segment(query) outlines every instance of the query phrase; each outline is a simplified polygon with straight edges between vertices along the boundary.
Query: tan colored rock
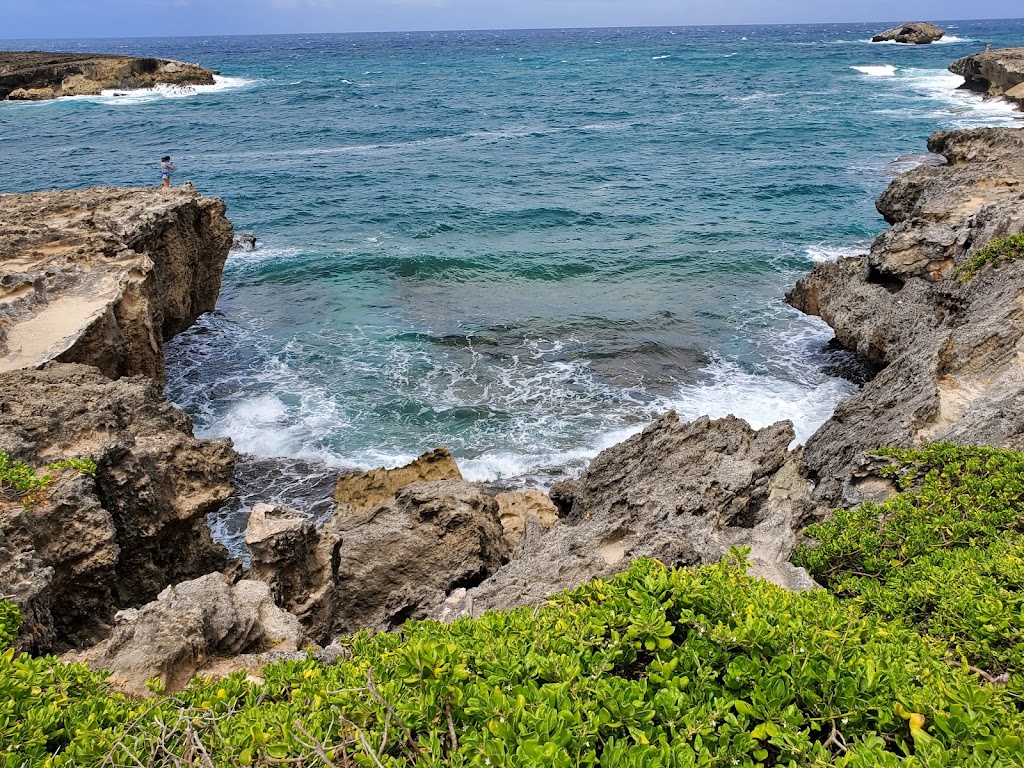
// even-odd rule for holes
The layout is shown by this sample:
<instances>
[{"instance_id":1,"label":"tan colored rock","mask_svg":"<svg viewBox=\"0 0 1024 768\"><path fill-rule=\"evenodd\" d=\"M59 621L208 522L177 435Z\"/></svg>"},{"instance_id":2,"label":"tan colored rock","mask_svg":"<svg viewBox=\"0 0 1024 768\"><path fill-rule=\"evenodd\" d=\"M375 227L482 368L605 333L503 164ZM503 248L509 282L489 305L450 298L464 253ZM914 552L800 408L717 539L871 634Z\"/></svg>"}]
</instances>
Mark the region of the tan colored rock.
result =
<instances>
[{"instance_id":1,"label":"tan colored rock","mask_svg":"<svg viewBox=\"0 0 1024 768\"><path fill-rule=\"evenodd\" d=\"M229 440L196 440L188 416L162 399L160 390L144 376L110 381L91 366L52 363L41 369L0 374L0 451L38 468L68 457L91 457L97 464L96 477L82 476L60 483L43 503L25 509L18 503L0 505L0 594L12 594L20 606L31 606L35 618L24 626L24 645L39 653L92 643L117 609L145 604L169 584L228 567L227 551L211 539L205 515L218 509L231 493L231 480L236 457Z\"/></svg>"},{"instance_id":2,"label":"tan colored rock","mask_svg":"<svg viewBox=\"0 0 1024 768\"><path fill-rule=\"evenodd\" d=\"M117 690L136 695L148 696L147 681L156 676L169 692L180 690L212 658L267 651L295 652L303 645L304 634L297 618L275 606L268 584L246 580L234 584L222 573L211 573L200 578L170 586L160 593L156 600L138 609L128 609L117 614L115 627L111 637L84 652L66 655L67 661L81 661L110 671L110 681Z\"/></svg>"},{"instance_id":3,"label":"tan colored rock","mask_svg":"<svg viewBox=\"0 0 1024 768\"><path fill-rule=\"evenodd\" d=\"M1002 97L1016 104L1020 107L1024 107L1024 62L1024 47L1016 47L990 50L970 55L957 60L948 67L950 71L963 77L965 82L963 87L984 93L986 97Z\"/></svg>"},{"instance_id":4,"label":"tan colored rock","mask_svg":"<svg viewBox=\"0 0 1024 768\"><path fill-rule=\"evenodd\" d=\"M393 500L399 490L413 483L443 480L463 480L462 475L453 457L445 448L440 447L422 455L410 464L393 469L377 468L360 474L344 475L338 480L333 496L340 514L353 514Z\"/></svg>"},{"instance_id":5,"label":"tan colored rock","mask_svg":"<svg viewBox=\"0 0 1024 768\"><path fill-rule=\"evenodd\" d=\"M108 89L126 90L153 87L159 84L185 86L214 84L214 73L196 64L169 60L108 54L97 54L0 51L0 100L39 100L78 95L94 95Z\"/></svg>"},{"instance_id":6,"label":"tan colored rock","mask_svg":"<svg viewBox=\"0 0 1024 768\"><path fill-rule=\"evenodd\" d=\"M199 315L214 308L219 293L222 271L232 240L232 228L220 199L203 197L190 185L171 189L156 188L138 189L100 188L0 196L0 372L37 367L52 360L93 364L110 378L143 374L162 383L164 376L163 342L191 325Z\"/></svg>"},{"instance_id":7,"label":"tan colored rock","mask_svg":"<svg viewBox=\"0 0 1024 768\"><path fill-rule=\"evenodd\" d=\"M930 137L927 148L946 157L946 165L917 168L895 179L875 204L892 227L877 237L869 255L818 265L786 296L789 303L828 322L842 345L870 360L879 372L862 390L838 405L835 414L808 439L803 455L809 474L817 479L815 500L830 507L886 492L884 486L864 476L865 453L881 446L912 447L935 440L1024 450L1024 316L1020 310L1024 287L1024 261L985 266L967 283L954 279L954 272L993 239L1024 232L1024 129L997 128L935 133Z\"/></svg>"},{"instance_id":8,"label":"tan colored rock","mask_svg":"<svg viewBox=\"0 0 1024 768\"><path fill-rule=\"evenodd\" d=\"M558 509L546 494L536 489L532 489L524 492L510 492L498 494L495 498L498 504L499 517L511 550L517 552L522 541L524 530L528 520L533 518L542 530L549 530L558 520Z\"/></svg>"},{"instance_id":9,"label":"tan colored rock","mask_svg":"<svg viewBox=\"0 0 1024 768\"><path fill-rule=\"evenodd\" d=\"M311 584L319 578L322 566L317 559L318 534L312 522L298 511L285 507L259 503L252 508L245 536L245 542L252 556L247 578L258 580L269 584L278 603L284 605L294 603L297 596L308 592Z\"/></svg>"}]
</instances>

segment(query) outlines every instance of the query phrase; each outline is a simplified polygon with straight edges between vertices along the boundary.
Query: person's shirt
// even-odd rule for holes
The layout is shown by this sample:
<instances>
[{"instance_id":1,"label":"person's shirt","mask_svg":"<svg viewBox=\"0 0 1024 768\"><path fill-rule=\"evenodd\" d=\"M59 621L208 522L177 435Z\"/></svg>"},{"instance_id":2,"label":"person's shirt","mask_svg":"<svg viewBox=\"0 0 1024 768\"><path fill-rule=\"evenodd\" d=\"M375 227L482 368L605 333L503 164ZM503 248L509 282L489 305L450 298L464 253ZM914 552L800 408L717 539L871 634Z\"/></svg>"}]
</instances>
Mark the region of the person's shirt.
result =
<instances>
[{"instance_id":1,"label":"person's shirt","mask_svg":"<svg viewBox=\"0 0 1024 768\"><path fill-rule=\"evenodd\" d=\"M160 165L160 169L161 173L165 173L169 174L173 169L173 163L166 161L161 161Z\"/></svg>"}]
</instances>

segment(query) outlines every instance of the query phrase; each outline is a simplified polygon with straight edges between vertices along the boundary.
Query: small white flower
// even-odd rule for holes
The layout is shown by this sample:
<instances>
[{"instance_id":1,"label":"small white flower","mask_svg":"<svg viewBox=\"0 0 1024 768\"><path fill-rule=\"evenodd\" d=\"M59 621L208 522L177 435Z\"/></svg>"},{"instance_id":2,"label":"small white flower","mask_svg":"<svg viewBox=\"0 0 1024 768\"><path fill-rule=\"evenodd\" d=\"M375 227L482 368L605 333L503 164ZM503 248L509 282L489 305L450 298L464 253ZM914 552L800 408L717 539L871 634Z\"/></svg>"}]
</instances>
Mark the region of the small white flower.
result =
<instances>
[{"instance_id":1,"label":"small white flower","mask_svg":"<svg viewBox=\"0 0 1024 768\"><path fill-rule=\"evenodd\" d=\"M841 719L841 724L845 725L848 724L850 718L844 717Z\"/></svg>"}]
</instances>

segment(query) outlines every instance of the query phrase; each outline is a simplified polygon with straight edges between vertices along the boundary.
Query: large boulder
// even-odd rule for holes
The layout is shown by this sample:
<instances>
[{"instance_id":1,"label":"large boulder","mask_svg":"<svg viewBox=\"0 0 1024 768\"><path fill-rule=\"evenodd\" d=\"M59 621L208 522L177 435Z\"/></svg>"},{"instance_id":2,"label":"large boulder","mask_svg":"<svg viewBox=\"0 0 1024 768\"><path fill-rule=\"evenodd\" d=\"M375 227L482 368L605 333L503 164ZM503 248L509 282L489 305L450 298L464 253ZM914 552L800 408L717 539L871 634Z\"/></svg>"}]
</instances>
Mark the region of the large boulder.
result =
<instances>
[{"instance_id":1,"label":"large boulder","mask_svg":"<svg viewBox=\"0 0 1024 768\"><path fill-rule=\"evenodd\" d=\"M235 584L222 573L211 573L197 579L167 587L154 601L142 607L118 612L113 632L109 638L84 652L69 654L66 660L87 662L95 667L109 670L111 683L119 690L136 695L147 695L147 680L156 677L168 691L179 691L196 672L213 658L268 651L295 652L303 645L304 634L297 618L275 606L268 584L244 579Z\"/></svg>"},{"instance_id":2,"label":"large boulder","mask_svg":"<svg viewBox=\"0 0 1024 768\"><path fill-rule=\"evenodd\" d=\"M816 266L786 298L794 307L821 317L832 326L840 343L870 361L881 372L858 393L839 405L834 415L807 441L804 456L809 474L817 480L815 496L822 505L843 505L859 498L850 484L863 473L866 452L882 446L909 447L940 440L1024 449L1024 323L1019 298L1024 292L1024 262L987 266L966 283L954 273L991 239L1024 232L1024 133L1019 129L976 129L934 134L928 148L945 156L947 165L920 167L896 179L878 200L878 209L893 227L876 238L869 254Z\"/></svg>"},{"instance_id":3,"label":"large boulder","mask_svg":"<svg viewBox=\"0 0 1024 768\"><path fill-rule=\"evenodd\" d=\"M26 507L19 503L0 503L0 594L12 594L20 605L31 607L32 620L25 625L25 644L33 651L52 651L93 641L117 609L147 603L169 584L228 567L227 551L212 541L205 517L229 497L235 455L229 440L195 440L188 416L163 400L159 389L149 378L137 377L111 381L89 366L53 363L44 368L0 374L0 451L39 469L68 457L92 458L97 466L95 477L73 475L57 483L45 498Z\"/></svg>"},{"instance_id":4,"label":"large boulder","mask_svg":"<svg viewBox=\"0 0 1024 768\"><path fill-rule=\"evenodd\" d=\"M545 534L527 526L521 546L521 554L481 584L437 606L433 614L441 618L542 602L548 595L626 569L634 558L649 555L675 567L719 561L734 546L751 546L755 572L793 589L814 586L806 574L787 563L801 528L818 511L810 502L808 481L800 475L798 457L787 449L795 434L787 421L756 431L736 417L714 420L705 417L684 424L671 412L634 437L599 454L580 477L554 485L550 495L560 511L559 522Z\"/></svg>"},{"instance_id":5,"label":"large boulder","mask_svg":"<svg viewBox=\"0 0 1024 768\"><path fill-rule=\"evenodd\" d=\"M945 34L943 30L935 25L927 22L911 22L879 33L872 37L872 42L893 42L909 44L929 44L942 38Z\"/></svg>"},{"instance_id":6,"label":"large boulder","mask_svg":"<svg viewBox=\"0 0 1024 768\"><path fill-rule=\"evenodd\" d=\"M366 628L391 629L411 618L423 618L455 590L480 583L509 559L509 550L498 515L498 503L478 486L458 480L413 483L400 490L392 500L360 512L343 506L320 531L311 547L300 514L274 510L278 533L267 536L250 529L248 540L261 540L254 550L250 576L265 580L284 601L284 606L300 618L312 638L323 644L338 635ZM304 542L282 557L287 548L275 545L274 538L287 537Z\"/></svg>"}]
</instances>

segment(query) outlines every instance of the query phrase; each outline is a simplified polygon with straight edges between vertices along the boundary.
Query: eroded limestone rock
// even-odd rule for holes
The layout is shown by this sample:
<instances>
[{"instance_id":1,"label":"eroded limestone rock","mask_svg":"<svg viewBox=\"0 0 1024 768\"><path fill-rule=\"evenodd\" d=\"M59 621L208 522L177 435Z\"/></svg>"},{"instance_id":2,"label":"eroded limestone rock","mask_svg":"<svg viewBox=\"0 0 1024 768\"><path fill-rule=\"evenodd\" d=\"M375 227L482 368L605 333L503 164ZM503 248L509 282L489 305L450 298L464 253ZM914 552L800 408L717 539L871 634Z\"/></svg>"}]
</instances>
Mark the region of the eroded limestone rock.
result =
<instances>
[{"instance_id":1,"label":"eroded limestone rock","mask_svg":"<svg viewBox=\"0 0 1024 768\"><path fill-rule=\"evenodd\" d=\"M378 468L361 473L340 476L333 495L339 513L352 514L392 500L400 489L413 483L455 479L461 481L462 475L453 457L445 448L441 447L422 455L408 465L392 469Z\"/></svg>"},{"instance_id":2,"label":"eroded limestone rock","mask_svg":"<svg viewBox=\"0 0 1024 768\"><path fill-rule=\"evenodd\" d=\"M390 501L356 513L342 507L318 533L314 551L299 549L290 563L278 566L261 558L260 551L279 551L268 539L254 553L250 575L268 581L284 599L284 606L300 618L312 638L322 643L362 628L393 629L409 618L423 618L457 588L475 586L508 560L509 550L498 515L498 503L478 486L457 479L414 483L403 488ZM281 526L288 536L301 527L295 519ZM280 586L290 579L287 590Z\"/></svg>"},{"instance_id":3,"label":"eroded limestone rock","mask_svg":"<svg viewBox=\"0 0 1024 768\"><path fill-rule=\"evenodd\" d=\"M268 584L247 579L234 584L222 573L212 573L196 579L167 587L154 601L142 607L118 612L113 632L109 638L84 652L69 655L68 660L88 662L95 667L109 670L111 683L119 690L138 695L147 695L146 681L156 676L168 691L179 691L196 672L215 657L231 657L246 653L270 651L295 652L303 645L304 634L297 618L275 606Z\"/></svg>"},{"instance_id":4,"label":"eroded limestone rock","mask_svg":"<svg viewBox=\"0 0 1024 768\"><path fill-rule=\"evenodd\" d=\"M982 92L988 97L1000 97L1024 107L1024 47L990 50L970 55L957 60L950 65L949 70L965 78L964 88Z\"/></svg>"},{"instance_id":5,"label":"eroded limestone rock","mask_svg":"<svg viewBox=\"0 0 1024 768\"><path fill-rule=\"evenodd\" d=\"M219 293L222 271L232 240L232 228L220 199L203 197L189 185L171 189L156 188L138 189L102 188L0 196L0 372L39 366L51 360L94 365L110 378L141 374L162 382L164 377L163 342L191 325L201 313L213 310Z\"/></svg>"},{"instance_id":6,"label":"eroded limestone rock","mask_svg":"<svg viewBox=\"0 0 1024 768\"><path fill-rule=\"evenodd\" d=\"M228 440L195 440L190 421L184 413L164 401L154 382L141 376L111 381L89 366L56 363L40 369L0 374L0 451L38 468L68 457L91 457L97 464L96 478L82 476L57 483L45 502L25 508L17 502L0 506L0 594L14 594L19 605L32 606L33 620L25 626L26 646L36 651L59 650L91 640L118 608L144 604L169 584L228 567L226 551L212 541L204 518L228 497L235 454Z\"/></svg>"},{"instance_id":7,"label":"eroded limestone rock","mask_svg":"<svg viewBox=\"0 0 1024 768\"><path fill-rule=\"evenodd\" d=\"M838 505L853 492L849 485L863 468L865 453L881 446L913 446L939 440L1024 449L1024 316L1020 307L1024 288L1024 264L1017 262L985 267L966 284L954 279L954 271L993 238L1024 232L1024 131L1017 129L978 129L933 134L928 148L947 157L947 165L918 168L896 179L879 199L878 209L893 226L877 238L869 255L817 265L786 298L804 312L820 316L835 329L837 340L882 370L862 391L839 404L834 415L807 441L804 460L816 484L815 497L826 505Z\"/></svg>"},{"instance_id":8,"label":"eroded limestone rock","mask_svg":"<svg viewBox=\"0 0 1024 768\"><path fill-rule=\"evenodd\" d=\"M0 53L0 100L45 100L63 96L96 95L107 89L127 90L152 87L158 84L179 86L210 85L214 83L214 73L195 64L178 61L111 54L96 54L4 51Z\"/></svg>"}]
</instances>

